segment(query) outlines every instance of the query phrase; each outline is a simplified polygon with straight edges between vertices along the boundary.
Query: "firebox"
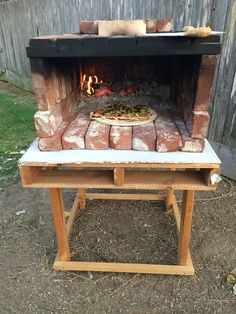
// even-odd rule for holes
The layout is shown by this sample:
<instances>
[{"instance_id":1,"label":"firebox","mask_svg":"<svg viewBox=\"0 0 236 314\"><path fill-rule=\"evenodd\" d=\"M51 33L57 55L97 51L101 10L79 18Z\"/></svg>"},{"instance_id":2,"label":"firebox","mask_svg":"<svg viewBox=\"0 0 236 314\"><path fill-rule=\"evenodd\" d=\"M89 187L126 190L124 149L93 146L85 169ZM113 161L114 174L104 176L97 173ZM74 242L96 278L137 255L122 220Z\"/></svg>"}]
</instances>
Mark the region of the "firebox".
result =
<instances>
[{"instance_id":1,"label":"firebox","mask_svg":"<svg viewBox=\"0 0 236 314\"><path fill-rule=\"evenodd\" d=\"M120 36L106 37L97 35L69 34L54 36L44 36L31 39L27 52L30 62L32 74L32 79L39 111L35 115L35 125L37 130L39 147L41 151L56 151L64 149L76 149L105 150L109 149L166 152L180 151L199 152L203 150L210 118L208 111L211 89L217 60L217 56L220 52L220 37L216 35L211 35L206 38L197 38L187 37L180 33L161 33L141 36ZM125 104L129 106L143 105L152 108L157 115L155 120L146 124L129 126L109 125L95 121L90 119L90 114L98 109L112 104Z\"/></svg>"}]
</instances>

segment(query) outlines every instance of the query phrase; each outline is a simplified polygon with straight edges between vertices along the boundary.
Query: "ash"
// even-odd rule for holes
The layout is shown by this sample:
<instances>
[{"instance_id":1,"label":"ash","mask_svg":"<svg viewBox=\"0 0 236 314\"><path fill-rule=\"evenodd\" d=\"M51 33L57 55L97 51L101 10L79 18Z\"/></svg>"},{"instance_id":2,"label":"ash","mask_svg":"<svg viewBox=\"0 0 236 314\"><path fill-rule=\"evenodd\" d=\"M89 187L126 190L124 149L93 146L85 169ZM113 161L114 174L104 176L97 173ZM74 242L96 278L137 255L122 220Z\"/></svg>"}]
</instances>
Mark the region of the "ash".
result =
<instances>
[{"instance_id":1,"label":"ash","mask_svg":"<svg viewBox=\"0 0 236 314\"><path fill-rule=\"evenodd\" d=\"M79 108L83 107L92 110L96 109L98 107L102 107L110 105L117 102L129 105L145 105L150 107L170 110L174 108L174 104L170 97L170 87L167 85L161 85L156 81L145 81L137 83L137 82L127 80L122 82L115 82L104 87L99 87L93 95L89 95L84 91L80 93ZM109 95L106 94L106 92L109 88ZM104 91L104 95L98 96L102 94L101 91Z\"/></svg>"}]
</instances>

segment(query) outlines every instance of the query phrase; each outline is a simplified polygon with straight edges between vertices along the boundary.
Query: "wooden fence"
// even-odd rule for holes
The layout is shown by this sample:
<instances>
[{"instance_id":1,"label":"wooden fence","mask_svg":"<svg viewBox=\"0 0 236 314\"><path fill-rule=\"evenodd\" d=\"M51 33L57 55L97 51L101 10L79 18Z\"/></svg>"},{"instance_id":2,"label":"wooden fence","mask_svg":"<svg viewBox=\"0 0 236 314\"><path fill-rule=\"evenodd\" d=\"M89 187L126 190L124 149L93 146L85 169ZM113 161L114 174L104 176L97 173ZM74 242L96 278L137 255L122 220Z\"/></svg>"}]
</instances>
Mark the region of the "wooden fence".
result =
<instances>
[{"instance_id":1,"label":"wooden fence","mask_svg":"<svg viewBox=\"0 0 236 314\"><path fill-rule=\"evenodd\" d=\"M236 51L236 0L85 0L13 0L0 3L0 78L5 79L25 88L31 89L30 71L25 49L30 38L39 35L79 32L79 20L113 19L165 18L172 17L174 21L174 30L179 31L186 25L199 26L210 25L214 30L225 31L222 43L222 53L220 57L213 89L211 103L211 122L209 134L209 139L223 162L223 174L236 179Z\"/></svg>"}]
</instances>

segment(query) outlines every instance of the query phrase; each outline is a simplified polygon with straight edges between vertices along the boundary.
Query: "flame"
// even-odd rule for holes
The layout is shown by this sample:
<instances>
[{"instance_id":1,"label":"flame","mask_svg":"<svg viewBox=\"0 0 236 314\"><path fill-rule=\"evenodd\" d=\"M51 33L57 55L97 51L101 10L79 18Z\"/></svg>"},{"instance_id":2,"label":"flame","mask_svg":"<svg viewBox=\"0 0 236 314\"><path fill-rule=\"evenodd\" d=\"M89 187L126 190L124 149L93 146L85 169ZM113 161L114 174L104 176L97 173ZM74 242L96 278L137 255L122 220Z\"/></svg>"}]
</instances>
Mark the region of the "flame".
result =
<instances>
[{"instance_id":1,"label":"flame","mask_svg":"<svg viewBox=\"0 0 236 314\"><path fill-rule=\"evenodd\" d=\"M84 73L81 85L81 90L86 89L86 92L90 95L94 94L95 92L95 88L94 90L93 84L101 84L104 82L101 80L99 81L98 77L96 75L92 76L89 76L85 74ZM87 78L88 76L88 80L86 80Z\"/></svg>"},{"instance_id":2,"label":"flame","mask_svg":"<svg viewBox=\"0 0 236 314\"><path fill-rule=\"evenodd\" d=\"M90 75L89 78L87 86L87 92L90 96L91 95L94 93L94 89L91 85L93 81L92 77Z\"/></svg>"}]
</instances>

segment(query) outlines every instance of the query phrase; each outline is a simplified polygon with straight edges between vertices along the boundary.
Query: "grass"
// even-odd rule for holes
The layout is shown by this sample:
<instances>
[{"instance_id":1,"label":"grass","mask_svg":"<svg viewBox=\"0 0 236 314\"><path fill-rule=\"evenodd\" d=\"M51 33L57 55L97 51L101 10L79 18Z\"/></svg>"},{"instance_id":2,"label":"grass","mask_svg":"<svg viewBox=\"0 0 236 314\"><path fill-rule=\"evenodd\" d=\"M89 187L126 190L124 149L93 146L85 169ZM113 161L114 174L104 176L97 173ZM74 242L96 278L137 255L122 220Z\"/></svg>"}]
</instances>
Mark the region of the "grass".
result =
<instances>
[{"instance_id":1,"label":"grass","mask_svg":"<svg viewBox=\"0 0 236 314\"><path fill-rule=\"evenodd\" d=\"M11 183L14 179L18 177L17 162L20 156L20 151L25 149L34 138L36 138L36 133L33 121L33 116L36 111L36 108L32 101L19 95L12 94L4 91L0 91L0 165L0 190L3 190L5 186Z\"/></svg>"},{"instance_id":2,"label":"grass","mask_svg":"<svg viewBox=\"0 0 236 314\"><path fill-rule=\"evenodd\" d=\"M0 91L0 149L0 153L10 152L17 149L26 147L36 136L36 133L33 121L33 116L36 111L36 107L30 102L19 96Z\"/></svg>"}]
</instances>

